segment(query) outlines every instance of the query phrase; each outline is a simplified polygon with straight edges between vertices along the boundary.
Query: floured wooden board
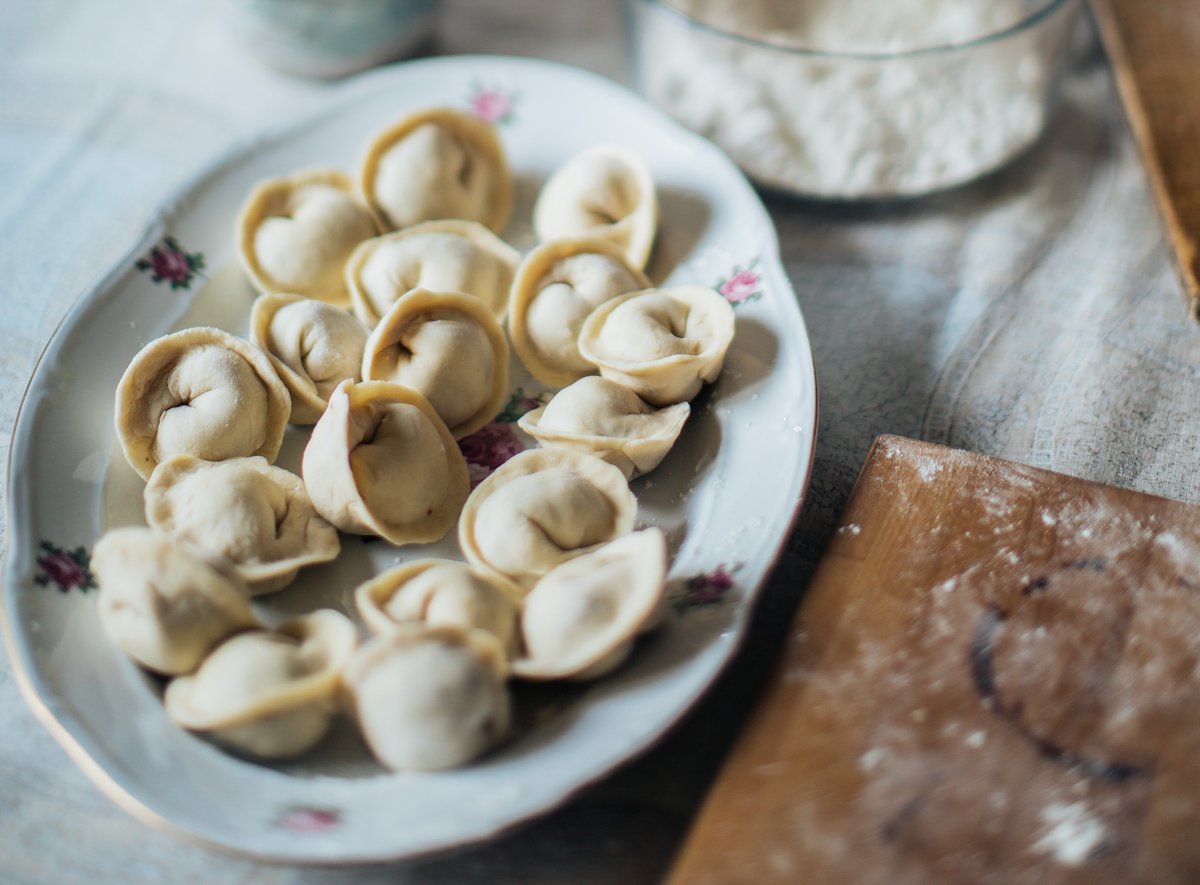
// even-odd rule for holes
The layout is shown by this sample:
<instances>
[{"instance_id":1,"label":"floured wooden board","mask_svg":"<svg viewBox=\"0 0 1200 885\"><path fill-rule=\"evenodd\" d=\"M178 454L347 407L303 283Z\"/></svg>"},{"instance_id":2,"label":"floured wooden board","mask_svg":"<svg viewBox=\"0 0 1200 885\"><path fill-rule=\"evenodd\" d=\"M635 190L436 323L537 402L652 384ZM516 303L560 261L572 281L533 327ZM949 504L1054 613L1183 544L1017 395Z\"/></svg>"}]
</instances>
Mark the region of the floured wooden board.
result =
<instances>
[{"instance_id":1,"label":"floured wooden board","mask_svg":"<svg viewBox=\"0 0 1200 885\"><path fill-rule=\"evenodd\" d=\"M1197 882L1200 873L1200 510L1183 504L898 437L880 437L868 458L833 541L803 601L780 668L707 800L673 873L672 883L818 882L827 883L1027 882L1052 883Z\"/></svg>"}]
</instances>

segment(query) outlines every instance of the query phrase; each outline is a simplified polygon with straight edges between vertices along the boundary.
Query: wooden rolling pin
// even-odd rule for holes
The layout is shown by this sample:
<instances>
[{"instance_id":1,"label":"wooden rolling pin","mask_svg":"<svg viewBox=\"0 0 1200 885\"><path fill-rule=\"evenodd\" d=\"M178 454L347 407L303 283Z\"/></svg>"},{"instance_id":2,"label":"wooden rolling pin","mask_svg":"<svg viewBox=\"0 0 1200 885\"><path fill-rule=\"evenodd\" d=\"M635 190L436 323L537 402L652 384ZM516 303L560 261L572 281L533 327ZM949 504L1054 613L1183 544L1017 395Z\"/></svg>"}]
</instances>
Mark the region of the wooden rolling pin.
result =
<instances>
[{"instance_id":1,"label":"wooden rolling pin","mask_svg":"<svg viewBox=\"0 0 1200 885\"><path fill-rule=\"evenodd\" d=\"M670 875L672 885L974 883L1200 883L1200 508L912 440L881 436L870 453L833 541L802 601L781 665L714 785Z\"/></svg>"},{"instance_id":2,"label":"wooden rolling pin","mask_svg":"<svg viewBox=\"0 0 1200 885\"><path fill-rule=\"evenodd\" d=\"M1137 140L1175 252L1193 318L1200 321L1200 8L1194 0L1092 0L1093 11L1113 68L1128 118Z\"/></svg>"}]
</instances>

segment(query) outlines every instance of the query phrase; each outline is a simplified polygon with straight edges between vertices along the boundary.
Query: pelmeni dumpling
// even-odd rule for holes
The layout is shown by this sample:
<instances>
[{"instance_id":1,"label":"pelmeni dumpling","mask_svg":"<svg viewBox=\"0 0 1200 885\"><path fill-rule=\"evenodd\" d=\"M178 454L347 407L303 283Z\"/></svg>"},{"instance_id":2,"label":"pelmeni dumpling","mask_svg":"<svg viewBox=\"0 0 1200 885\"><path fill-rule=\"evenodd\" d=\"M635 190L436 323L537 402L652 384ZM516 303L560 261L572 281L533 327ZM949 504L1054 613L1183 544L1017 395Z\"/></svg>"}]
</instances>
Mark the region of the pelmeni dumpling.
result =
<instances>
[{"instance_id":1,"label":"pelmeni dumpling","mask_svg":"<svg viewBox=\"0 0 1200 885\"><path fill-rule=\"evenodd\" d=\"M204 661L194 675L176 678L168 685L164 698L167 714L172 722L192 731L205 732L220 743L247 754L269 759L294 757L313 747L326 733L339 704L338 694L342 672L358 644L355 626L341 613L325 609L291 620L274 631L258 630L237 635L218 646Z\"/></svg>"},{"instance_id":2,"label":"pelmeni dumpling","mask_svg":"<svg viewBox=\"0 0 1200 885\"><path fill-rule=\"evenodd\" d=\"M519 427L547 448L562 447L576 449L596 456L619 468L627 479L649 472L659 465L678 437L690 413L690 405L685 402L659 409L647 405L636 393L613 381L597 376L587 376L555 394L549 403L520 416Z\"/></svg>"},{"instance_id":3,"label":"pelmeni dumpling","mask_svg":"<svg viewBox=\"0 0 1200 885\"><path fill-rule=\"evenodd\" d=\"M361 192L381 227L390 231L425 221L452 218L478 221L497 233L505 227L513 204L513 178L500 140L493 125L450 107L428 109L408 116L376 136L368 146L360 177Z\"/></svg>"},{"instance_id":4,"label":"pelmeni dumpling","mask_svg":"<svg viewBox=\"0 0 1200 885\"><path fill-rule=\"evenodd\" d=\"M513 663L513 674L527 679L594 679L611 671L626 658L637 635L659 624L664 612L667 560L665 539L660 529L652 528L623 536L597 549L560 565L545 575L526 596L520 622L525 655Z\"/></svg>"},{"instance_id":5,"label":"pelmeni dumpling","mask_svg":"<svg viewBox=\"0 0 1200 885\"><path fill-rule=\"evenodd\" d=\"M507 307L509 291L521 254L479 223L461 220L441 220L422 223L364 242L353 253L346 265L346 281L356 315L372 329L396 300L412 289L421 288L437 291L457 291L476 296L486 303L498 320L503 320Z\"/></svg>"},{"instance_id":6,"label":"pelmeni dumpling","mask_svg":"<svg viewBox=\"0 0 1200 885\"><path fill-rule=\"evenodd\" d=\"M620 470L588 454L566 449L536 449L517 454L479 484L463 508L458 535L460 547L469 562L497 573L528 589L553 567L633 530L638 504Z\"/></svg>"},{"instance_id":7,"label":"pelmeni dumpling","mask_svg":"<svg viewBox=\"0 0 1200 885\"><path fill-rule=\"evenodd\" d=\"M254 302L250 319L251 340L267 353L290 394L292 403L290 424L313 425L325 408L328 397L338 383L348 378L358 380L368 331L359 320L345 310L320 301L290 294L263 294Z\"/></svg>"},{"instance_id":8,"label":"pelmeni dumpling","mask_svg":"<svg viewBox=\"0 0 1200 885\"><path fill-rule=\"evenodd\" d=\"M606 239L620 247L630 265L643 269L647 264L657 231L658 205L654 182L644 162L633 151L614 145L602 145L587 149L566 162L544 183L534 206L533 221L536 234L542 242L560 238L586 236Z\"/></svg>"},{"instance_id":9,"label":"pelmeni dumpling","mask_svg":"<svg viewBox=\"0 0 1200 885\"><path fill-rule=\"evenodd\" d=\"M595 237L557 240L536 247L522 262L513 283L509 304L509 327L514 349L521 361L538 380L550 386L561 387L596 371L595 366L580 354L577 344L578 335L587 316L600 305L622 293L649 288L650 282L639 268L629 265L619 246Z\"/></svg>"},{"instance_id":10,"label":"pelmeni dumpling","mask_svg":"<svg viewBox=\"0 0 1200 885\"><path fill-rule=\"evenodd\" d=\"M499 412L507 393L508 346L503 329L483 301L466 294L415 289L396 301L372 332L365 345L362 372L363 379L394 382L416 390L426 397L456 438L464 437L486 425Z\"/></svg>"},{"instance_id":11,"label":"pelmeni dumpling","mask_svg":"<svg viewBox=\"0 0 1200 885\"><path fill-rule=\"evenodd\" d=\"M482 629L496 637L505 651L510 654L515 650L517 606L524 592L521 588L495 575L490 575L456 560L421 559L392 568L358 587L355 593L356 606L366 626L374 633L386 632L399 623L424 623L430 626L449 625L469 629Z\"/></svg>"},{"instance_id":12,"label":"pelmeni dumpling","mask_svg":"<svg viewBox=\"0 0 1200 885\"><path fill-rule=\"evenodd\" d=\"M733 337L735 320L732 307L719 293L703 287L688 286L630 293L605 302L586 319L579 337L580 352L599 367L601 375L628 387L652 405L664 406L692 399L704 383L716 380Z\"/></svg>"},{"instance_id":13,"label":"pelmeni dumpling","mask_svg":"<svg viewBox=\"0 0 1200 885\"><path fill-rule=\"evenodd\" d=\"M235 233L239 256L246 272L259 291L294 293L343 306L349 302L343 273L346 260L359 243L377 235L378 230L367 208L357 199L350 177L335 169L316 169L262 182L251 192L237 220Z\"/></svg>"},{"instance_id":14,"label":"pelmeni dumpling","mask_svg":"<svg viewBox=\"0 0 1200 885\"><path fill-rule=\"evenodd\" d=\"M331 395L327 410L315 426L303 456L302 473L309 496L318 512L342 531L378 535L395 544L432 542L444 536L455 523L470 489L467 463L442 419L421 393L393 383L344 381Z\"/></svg>"},{"instance_id":15,"label":"pelmeni dumpling","mask_svg":"<svg viewBox=\"0 0 1200 885\"><path fill-rule=\"evenodd\" d=\"M253 344L213 327L196 327L169 334L150 342L134 357L116 389L115 426L127 461L145 479L161 461L177 454L190 454L210 461L258 454L273 462L279 451L291 407L289 393L266 354Z\"/></svg>"},{"instance_id":16,"label":"pelmeni dumpling","mask_svg":"<svg viewBox=\"0 0 1200 885\"><path fill-rule=\"evenodd\" d=\"M148 481L144 495L146 520L152 527L228 560L255 595L275 591L292 582L301 567L333 560L341 549L336 529L316 512L299 477L284 469L271 466L262 457L238 458L214 463L183 454L160 463Z\"/></svg>"},{"instance_id":17,"label":"pelmeni dumpling","mask_svg":"<svg viewBox=\"0 0 1200 885\"><path fill-rule=\"evenodd\" d=\"M89 564L99 584L98 616L102 627L112 640L139 664L158 673L175 676L192 672L213 646L234 633L259 626L249 606L246 589L239 579L179 542L146 528L130 527L109 531L97 541Z\"/></svg>"},{"instance_id":18,"label":"pelmeni dumpling","mask_svg":"<svg viewBox=\"0 0 1200 885\"><path fill-rule=\"evenodd\" d=\"M492 747L506 734L511 716L506 684L507 667L501 645L488 632L445 626L431 627L403 624L366 642L348 665L344 679L351 693L362 732L374 755L388 768L398 771L424 771L446 769L467 763Z\"/></svg>"}]
</instances>

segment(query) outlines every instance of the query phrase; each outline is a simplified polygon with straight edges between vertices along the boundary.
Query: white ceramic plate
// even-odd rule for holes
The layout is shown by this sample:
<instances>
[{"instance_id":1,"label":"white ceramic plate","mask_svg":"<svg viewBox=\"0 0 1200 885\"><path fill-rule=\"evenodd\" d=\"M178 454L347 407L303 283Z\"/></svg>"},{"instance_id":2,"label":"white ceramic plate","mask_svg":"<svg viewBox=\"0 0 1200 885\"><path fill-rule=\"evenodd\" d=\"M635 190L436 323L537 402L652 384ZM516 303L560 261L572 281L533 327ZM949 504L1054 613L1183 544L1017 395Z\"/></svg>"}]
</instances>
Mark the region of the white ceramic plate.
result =
<instances>
[{"instance_id":1,"label":"white ceramic plate","mask_svg":"<svg viewBox=\"0 0 1200 885\"><path fill-rule=\"evenodd\" d=\"M785 540L811 471L816 417L816 388L809 343L767 213L741 173L712 145L675 124L628 92L590 73L539 61L467 56L403 64L354 81L314 118L230 155L161 212L136 250L76 304L42 357L20 412L12 445L4 617L8 650L28 702L72 757L123 807L147 822L171 827L226 850L290 862L351 862L409 856L481 839L548 809L651 744L698 698L742 640L756 592ZM159 702L161 686L136 668L99 631L87 553L106 526L140 520L140 484L125 464L113 431L113 391L129 360L144 343L172 329L205 322L245 335L252 292L232 263L232 218L254 182L318 163L353 168L372 133L411 110L440 102L495 119L518 177L518 201L507 239L527 250L531 200L548 173L577 152L598 142L623 142L645 158L661 190L662 226L651 279L716 286L737 306L737 333L722 376L700 399L679 443L659 469L634 483L642 524L662 525L672 541L672 613L663 629L639 645L630 663L607 680L585 687L518 687L516 736L485 759L460 770L430 774L388 774L373 762L348 724L298 763L270 766L239 759L168 723ZM354 586L374 571L413 556L456 554L453 541L402 550L347 535L338 563L307 571L293 588L263 600L259 610L269 621L322 604L346 609ZM526 441L502 420L467 443L478 470ZM541 389L518 370L507 419L513 419ZM295 470L305 437L291 429L280 463Z\"/></svg>"}]
</instances>

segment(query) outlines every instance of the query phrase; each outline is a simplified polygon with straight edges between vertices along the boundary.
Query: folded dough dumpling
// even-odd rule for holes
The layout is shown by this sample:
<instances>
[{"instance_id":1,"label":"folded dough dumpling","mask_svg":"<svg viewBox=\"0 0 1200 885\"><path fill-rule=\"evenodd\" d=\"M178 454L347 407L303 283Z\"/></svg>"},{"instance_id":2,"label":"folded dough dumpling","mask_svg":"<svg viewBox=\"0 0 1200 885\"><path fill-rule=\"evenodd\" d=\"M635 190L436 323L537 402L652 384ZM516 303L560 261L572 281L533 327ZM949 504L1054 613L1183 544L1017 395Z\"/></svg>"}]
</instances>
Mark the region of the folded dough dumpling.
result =
<instances>
[{"instance_id":1,"label":"folded dough dumpling","mask_svg":"<svg viewBox=\"0 0 1200 885\"><path fill-rule=\"evenodd\" d=\"M148 481L144 495L146 520L152 527L213 554L226 558L255 595L275 591L292 582L301 567L332 561L341 549L336 529L316 512L299 477L284 469L272 466L259 456L212 462L181 454L159 464Z\"/></svg>"},{"instance_id":2,"label":"folded dough dumpling","mask_svg":"<svg viewBox=\"0 0 1200 885\"><path fill-rule=\"evenodd\" d=\"M627 657L637 635L660 624L664 612L667 559L665 538L659 529L652 528L623 536L601 547L558 566L544 576L526 596L521 618L524 655L512 664L513 674L528 679L594 679L611 671Z\"/></svg>"},{"instance_id":3,"label":"folded dough dumpling","mask_svg":"<svg viewBox=\"0 0 1200 885\"><path fill-rule=\"evenodd\" d=\"M515 650L517 607L523 593L521 588L502 578L454 560L420 559L390 569L358 587L355 593L356 607L366 626L374 633L386 632L400 623L423 623L430 626L449 625L469 629L480 629L494 635L508 655Z\"/></svg>"},{"instance_id":4,"label":"folded dough dumpling","mask_svg":"<svg viewBox=\"0 0 1200 885\"><path fill-rule=\"evenodd\" d=\"M497 233L503 230L510 214L513 200L512 174L496 129L489 123L453 108L438 107L411 114L375 137L368 146L360 177L361 192L381 227L388 231L403 228L423 221L454 218L480 222Z\"/></svg>"},{"instance_id":5,"label":"folded dough dumpling","mask_svg":"<svg viewBox=\"0 0 1200 885\"><path fill-rule=\"evenodd\" d=\"M442 220L422 223L361 243L346 264L346 278L355 314L372 329L396 300L412 289L421 288L437 291L456 291L476 296L486 303L498 320L503 320L513 277L520 262L520 253L479 223L461 220Z\"/></svg>"},{"instance_id":6,"label":"folded dough dumpling","mask_svg":"<svg viewBox=\"0 0 1200 885\"><path fill-rule=\"evenodd\" d=\"M623 293L650 288L651 283L638 267L631 266L618 246L603 239L585 237L557 240L543 244L530 252L521 264L514 279L509 304L509 326L513 347L520 360L540 382L559 388L596 371L595 366L580 354L577 344L578 335L587 316L600 305Z\"/></svg>"},{"instance_id":7,"label":"folded dough dumpling","mask_svg":"<svg viewBox=\"0 0 1200 885\"><path fill-rule=\"evenodd\" d=\"M116 387L115 426L127 460L142 478L147 478L159 462L177 454L190 454L210 461L258 454L273 462L278 453L291 409L290 395L266 354L253 344L213 327L195 327L172 333L150 342L135 356Z\"/></svg>"},{"instance_id":8,"label":"folded dough dumpling","mask_svg":"<svg viewBox=\"0 0 1200 885\"><path fill-rule=\"evenodd\" d=\"M246 588L236 576L177 541L144 527L129 527L109 531L97 541L89 564L99 584L98 615L102 628L117 645L143 667L167 675L180 675L192 672L215 645L234 633L259 626L250 608Z\"/></svg>"},{"instance_id":9,"label":"folded dough dumpling","mask_svg":"<svg viewBox=\"0 0 1200 885\"><path fill-rule=\"evenodd\" d=\"M659 409L650 406L635 393L622 385L599 376L587 376L558 392L549 403L520 416L519 427L547 448L562 447L576 449L598 457L617 467L628 478L644 474L656 468L676 441L690 413L690 405L685 402Z\"/></svg>"},{"instance_id":10,"label":"folded dough dumpling","mask_svg":"<svg viewBox=\"0 0 1200 885\"><path fill-rule=\"evenodd\" d=\"M368 329L347 310L296 294L262 294L253 304L250 321L251 340L267 353L290 394L292 403L290 423L304 425L314 424L325 408L329 396L339 383L348 378L358 381Z\"/></svg>"},{"instance_id":11,"label":"folded dough dumpling","mask_svg":"<svg viewBox=\"0 0 1200 885\"><path fill-rule=\"evenodd\" d=\"M533 210L533 224L539 240L546 241L561 238L585 236L606 239L620 247L630 265L643 269L647 264L657 231L658 205L654 182L644 162L632 151L616 145L600 145L588 149L569 160L548 179L540 191Z\"/></svg>"},{"instance_id":12,"label":"folded dough dumpling","mask_svg":"<svg viewBox=\"0 0 1200 885\"><path fill-rule=\"evenodd\" d=\"M251 192L236 222L236 244L243 267L259 291L293 293L343 306L349 302L343 274L346 261L358 243L377 235L378 230L367 208L358 200L350 177L335 169L314 169L262 182Z\"/></svg>"},{"instance_id":13,"label":"folded dough dumpling","mask_svg":"<svg viewBox=\"0 0 1200 885\"><path fill-rule=\"evenodd\" d=\"M436 292L416 288L395 302L372 332L365 345L362 372L363 380L395 382L420 392L436 410L456 439L477 431L497 415L507 394L508 346L504 331L486 304L472 296L456 292Z\"/></svg>"},{"instance_id":14,"label":"folded dough dumpling","mask_svg":"<svg viewBox=\"0 0 1200 885\"><path fill-rule=\"evenodd\" d=\"M287 622L274 631L260 630L239 634L219 645L191 676L178 677L167 686L164 699L169 720L191 731L205 732L220 743L247 754L269 759L294 757L313 747L325 734L339 705L338 693L342 674L358 643L355 627L343 614L325 608Z\"/></svg>"},{"instance_id":15,"label":"folded dough dumpling","mask_svg":"<svg viewBox=\"0 0 1200 885\"><path fill-rule=\"evenodd\" d=\"M469 490L469 471L464 457L442 419L421 393L393 383L344 381L331 396L327 410L315 426L302 459L302 475L310 497L318 512L343 532L378 535L395 544L432 542L441 538L455 524Z\"/></svg>"},{"instance_id":16,"label":"folded dough dumpling","mask_svg":"<svg viewBox=\"0 0 1200 885\"><path fill-rule=\"evenodd\" d=\"M579 337L580 353L597 365L602 376L628 387L652 405L663 406L693 399L703 384L717 379L734 334L735 321L732 307L719 293L703 287L688 286L628 293L603 304L586 319Z\"/></svg>"},{"instance_id":17,"label":"folded dough dumpling","mask_svg":"<svg viewBox=\"0 0 1200 885\"><path fill-rule=\"evenodd\" d=\"M510 704L506 684L507 670L503 650L491 634L478 630L466 631L453 626L427 627L403 624L366 642L348 665L344 679L353 697L355 710L365 739L378 760L393 771L425 771L446 769L467 763L495 745L507 732L510 719Z\"/></svg>"},{"instance_id":18,"label":"folded dough dumpling","mask_svg":"<svg viewBox=\"0 0 1200 885\"><path fill-rule=\"evenodd\" d=\"M532 449L512 457L476 487L464 507L459 524L459 546L470 563L494 571L527 589L555 566L633 530L638 504L620 470L591 455L566 449Z\"/></svg>"}]
</instances>

